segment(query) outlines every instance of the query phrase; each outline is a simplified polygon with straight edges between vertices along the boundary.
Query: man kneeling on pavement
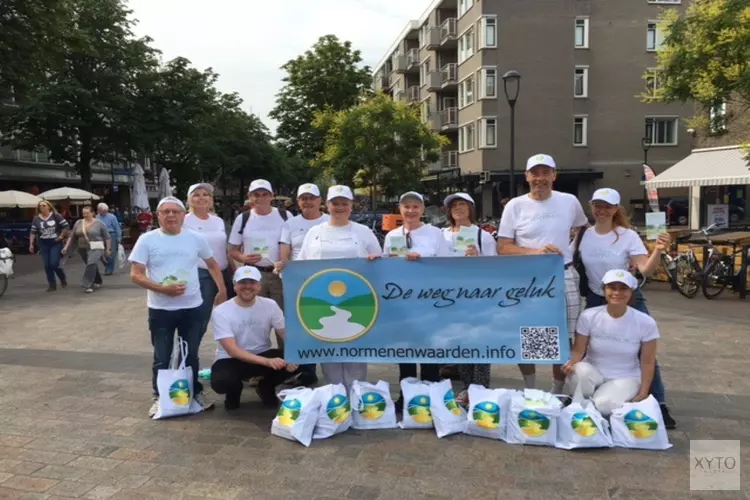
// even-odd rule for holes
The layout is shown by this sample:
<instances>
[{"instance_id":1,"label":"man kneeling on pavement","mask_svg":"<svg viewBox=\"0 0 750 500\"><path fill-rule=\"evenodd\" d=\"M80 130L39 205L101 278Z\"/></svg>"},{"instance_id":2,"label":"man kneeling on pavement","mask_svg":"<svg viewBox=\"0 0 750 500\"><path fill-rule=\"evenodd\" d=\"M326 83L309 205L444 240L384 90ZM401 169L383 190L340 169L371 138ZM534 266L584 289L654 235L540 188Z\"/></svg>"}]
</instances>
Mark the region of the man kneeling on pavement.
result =
<instances>
[{"instance_id":1,"label":"man kneeling on pavement","mask_svg":"<svg viewBox=\"0 0 750 500\"><path fill-rule=\"evenodd\" d=\"M243 380L262 377L255 389L263 404L268 407L275 407L279 404L275 388L288 378L290 373L296 373L298 367L285 361L281 350L272 348L271 339L272 329L282 341L286 332L283 312L273 299L258 296L261 289L261 272L254 266L242 266L235 271L233 280L236 297L216 307L211 318L214 338L218 343L215 362L212 367L211 386L216 393L225 395L225 408L229 410L238 409L243 388Z\"/></svg>"}]
</instances>

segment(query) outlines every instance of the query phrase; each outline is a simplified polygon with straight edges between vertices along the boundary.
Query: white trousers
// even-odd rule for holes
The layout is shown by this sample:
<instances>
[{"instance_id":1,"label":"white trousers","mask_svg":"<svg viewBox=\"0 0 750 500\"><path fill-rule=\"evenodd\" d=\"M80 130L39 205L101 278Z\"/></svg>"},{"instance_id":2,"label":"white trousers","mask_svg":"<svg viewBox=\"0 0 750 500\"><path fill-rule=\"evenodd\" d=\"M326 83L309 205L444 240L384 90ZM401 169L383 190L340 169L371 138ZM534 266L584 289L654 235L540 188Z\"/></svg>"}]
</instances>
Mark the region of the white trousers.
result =
<instances>
[{"instance_id":1,"label":"white trousers","mask_svg":"<svg viewBox=\"0 0 750 500\"><path fill-rule=\"evenodd\" d=\"M614 379L606 381L598 370L588 362L583 361L576 364L574 374L567 378L565 392L574 396L576 388L580 384L583 397L591 400L604 417L608 417L614 409L619 408L639 393L640 379Z\"/></svg>"},{"instance_id":2,"label":"white trousers","mask_svg":"<svg viewBox=\"0 0 750 500\"><path fill-rule=\"evenodd\" d=\"M367 380L367 363L323 363L321 366L324 377L328 384L344 384L348 392L350 391L354 381L357 380L363 382Z\"/></svg>"}]
</instances>

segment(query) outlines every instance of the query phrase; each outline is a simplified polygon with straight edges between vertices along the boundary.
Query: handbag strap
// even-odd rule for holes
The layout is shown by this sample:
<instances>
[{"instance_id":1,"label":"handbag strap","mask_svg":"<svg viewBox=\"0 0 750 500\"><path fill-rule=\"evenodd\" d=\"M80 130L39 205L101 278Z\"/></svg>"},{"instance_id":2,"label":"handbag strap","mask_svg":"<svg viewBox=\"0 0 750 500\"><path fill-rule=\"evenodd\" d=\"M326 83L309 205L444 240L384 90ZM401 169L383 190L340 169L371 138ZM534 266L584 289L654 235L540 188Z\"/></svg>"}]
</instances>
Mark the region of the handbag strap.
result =
<instances>
[{"instance_id":1,"label":"handbag strap","mask_svg":"<svg viewBox=\"0 0 750 500\"><path fill-rule=\"evenodd\" d=\"M87 229L85 219L82 219L80 222L83 235L89 245L90 245L90 241L87 233Z\"/></svg>"},{"instance_id":2,"label":"handbag strap","mask_svg":"<svg viewBox=\"0 0 750 500\"><path fill-rule=\"evenodd\" d=\"M588 228L582 228L578 233L576 237L575 249L573 257L573 262L577 264L582 262L581 256L580 249L581 242L584 234Z\"/></svg>"}]
</instances>

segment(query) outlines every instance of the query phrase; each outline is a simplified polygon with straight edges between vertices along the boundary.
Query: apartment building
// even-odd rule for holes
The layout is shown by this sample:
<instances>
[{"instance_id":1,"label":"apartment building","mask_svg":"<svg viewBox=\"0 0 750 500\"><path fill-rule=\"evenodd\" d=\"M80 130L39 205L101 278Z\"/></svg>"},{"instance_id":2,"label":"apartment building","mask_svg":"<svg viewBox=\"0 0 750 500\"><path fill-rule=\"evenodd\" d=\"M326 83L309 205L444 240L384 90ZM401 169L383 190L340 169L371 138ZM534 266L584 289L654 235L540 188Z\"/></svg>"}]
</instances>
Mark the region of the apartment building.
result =
<instances>
[{"instance_id":1,"label":"apartment building","mask_svg":"<svg viewBox=\"0 0 750 500\"><path fill-rule=\"evenodd\" d=\"M643 137L651 141L647 160L658 174L691 152L690 138L681 119L692 115L692 105L642 103L640 94L658 85L655 53L664 38L656 22L661 8L683 9L688 0L434 0L420 19L409 23L374 70L374 88L419 105L425 121L451 140L438 165L424 178L429 192L444 193L450 184L473 192L484 215L498 214L500 200L508 195L510 174L510 108L505 94L502 76L510 69L522 74L515 115L515 169L518 194L528 189L522 175L526 157L543 152L553 155L559 166L557 189L576 194L585 202L596 187L609 186L619 190L630 209L641 205L643 197ZM643 79L646 72L653 71L655 78Z\"/></svg>"}]
</instances>

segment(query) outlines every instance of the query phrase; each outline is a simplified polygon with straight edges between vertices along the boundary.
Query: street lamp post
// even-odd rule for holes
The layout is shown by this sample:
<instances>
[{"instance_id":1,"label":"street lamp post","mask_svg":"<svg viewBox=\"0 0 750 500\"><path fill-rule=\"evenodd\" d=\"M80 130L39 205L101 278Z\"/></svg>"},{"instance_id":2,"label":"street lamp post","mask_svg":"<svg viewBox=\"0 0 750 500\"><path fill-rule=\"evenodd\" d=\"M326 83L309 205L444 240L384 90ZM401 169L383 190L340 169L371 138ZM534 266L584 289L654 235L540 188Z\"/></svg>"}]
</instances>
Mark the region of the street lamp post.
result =
<instances>
[{"instance_id":1,"label":"street lamp post","mask_svg":"<svg viewBox=\"0 0 750 500\"><path fill-rule=\"evenodd\" d=\"M648 152L651 146L652 142L651 138L648 136L644 136L641 141L643 150L644 152L644 164L648 165Z\"/></svg>"},{"instance_id":2,"label":"street lamp post","mask_svg":"<svg viewBox=\"0 0 750 500\"><path fill-rule=\"evenodd\" d=\"M642 138L641 142L644 153L644 165L648 165L648 152L651 146L652 142L651 137L649 136L647 130L647 134ZM648 194L648 188L644 185L644 199L643 203L644 217L645 222L646 213L648 212L647 205L649 203ZM644 174L643 179L646 180L645 169L644 167Z\"/></svg>"},{"instance_id":3,"label":"street lamp post","mask_svg":"<svg viewBox=\"0 0 750 500\"><path fill-rule=\"evenodd\" d=\"M515 168L514 164L515 160L515 106L520 89L520 82L521 76L519 72L514 70L510 70L503 75L503 80L504 90L510 109L510 184L509 195L511 199L515 197L516 193L515 172Z\"/></svg>"}]
</instances>

